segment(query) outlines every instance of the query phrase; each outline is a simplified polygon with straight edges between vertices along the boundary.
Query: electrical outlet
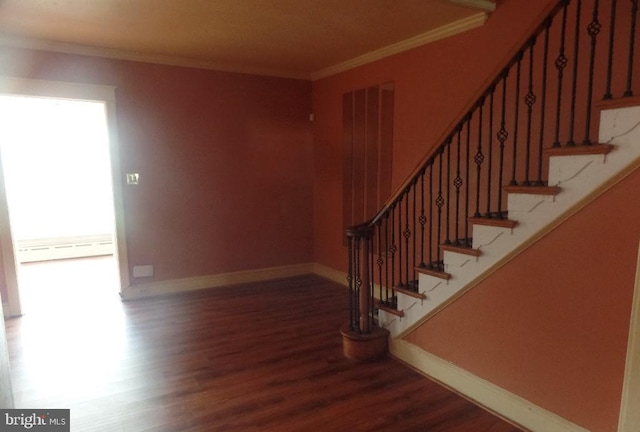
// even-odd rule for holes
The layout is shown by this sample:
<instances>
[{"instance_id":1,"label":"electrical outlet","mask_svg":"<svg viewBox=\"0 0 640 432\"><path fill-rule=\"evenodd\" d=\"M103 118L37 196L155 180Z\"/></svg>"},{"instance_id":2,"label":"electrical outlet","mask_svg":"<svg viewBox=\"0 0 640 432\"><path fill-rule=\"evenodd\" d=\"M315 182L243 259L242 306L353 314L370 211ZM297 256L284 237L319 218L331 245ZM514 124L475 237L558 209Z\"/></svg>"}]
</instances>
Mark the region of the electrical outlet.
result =
<instances>
[{"instance_id":1,"label":"electrical outlet","mask_svg":"<svg viewBox=\"0 0 640 432\"><path fill-rule=\"evenodd\" d=\"M140 265L138 266L134 266L133 269L133 277L137 278L142 277L152 277L154 272L153 265Z\"/></svg>"}]
</instances>

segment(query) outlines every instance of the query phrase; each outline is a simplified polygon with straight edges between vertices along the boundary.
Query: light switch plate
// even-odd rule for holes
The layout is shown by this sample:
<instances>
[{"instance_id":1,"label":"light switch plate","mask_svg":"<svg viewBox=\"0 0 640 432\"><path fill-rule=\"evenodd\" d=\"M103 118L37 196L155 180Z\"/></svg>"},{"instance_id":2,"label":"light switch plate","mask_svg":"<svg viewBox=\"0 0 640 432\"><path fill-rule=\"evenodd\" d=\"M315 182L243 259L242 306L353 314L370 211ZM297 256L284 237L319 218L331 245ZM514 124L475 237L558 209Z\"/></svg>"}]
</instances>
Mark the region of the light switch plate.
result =
<instances>
[{"instance_id":1,"label":"light switch plate","mask_svg":"<svg viewBox=\"0 0 640 432\"><path fill-rule=\"evenodd\" d=\"M137 173L127 173L126 176L126 181L128 185L138 185L139 183L139 174Z\"/></svg>"}]
</instances>

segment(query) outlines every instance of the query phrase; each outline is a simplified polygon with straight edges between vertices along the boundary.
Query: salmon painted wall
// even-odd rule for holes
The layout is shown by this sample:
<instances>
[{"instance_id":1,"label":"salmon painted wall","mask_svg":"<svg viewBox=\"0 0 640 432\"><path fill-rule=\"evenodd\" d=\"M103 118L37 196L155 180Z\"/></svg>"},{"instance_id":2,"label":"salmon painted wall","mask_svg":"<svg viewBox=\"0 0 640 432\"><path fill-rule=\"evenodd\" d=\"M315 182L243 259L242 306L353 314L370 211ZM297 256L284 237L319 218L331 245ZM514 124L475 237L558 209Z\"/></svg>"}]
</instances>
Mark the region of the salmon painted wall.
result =
<instances>
[{"instance_id":1,"label":"salmon painted wall","mask_svg":"<svg viewBox=\"0 0 640 432\"><path fill-rule=\"evenodd\" d=\"M635 172L446 310L408 336L409 341L543 407L593 431L612 432L616 430L621 392L638 241L640 237L640 205L629 197L635 196L640 185L640 172ZM524 40L552 2L548 0L525 2L502 0L483 27L315 82L313 87L315 180L314 185L314 261L345 272L347 262L342 230L342 93L380 83L393 82L395 87L393 189L397 188L460 115L471 98L503 64L511 49Z\"/></svg>"},{"instance_id":2,"label":"salmon painted wall","mask_svg":"<svg viewBox=\"0 0 640 432\"><path fill-rule=\"evenodd\" d=\"M634 198L640 188L640 169L635 172L474 288L467 294L406 337L408 341L477 375L595 432L614 432L617 428L640 232L640 202Z\"/></svg>"},{"instance_id":3,"label":"salmon painted wall","mask_svg":"<svg viewBox=\"0 0 640 432\"><path fill-rule=\"evenodd\" d=\"M116 86L116 105L122 172L139 172L140 186L124 186L124 205L127 243L130 265L152 264L155 268L155 276L141 281L166 280L311 262L312 258L312 188L313 164L312 136L309 114L311 110L311 83L303 80L284 79L35 51L0 48L0 75L29 78ZM141 282L132 278L132 285Z\"/></svg>"},{"instance_id":4,"label":"salmon painted wall","mask_svg":"<svg viewBox=\"0 0 640 432\"><path fill-rule=\"evenodd\" d=\"M314 82L313 89L315 178L314 183L314 251L315 261L335 269L346 271L347 262L342 229L342 160L343 156L342 129L342 93L386 82L393 82L395 87L392 191L399 187L421 160L463 112L473 95L480 91L505 63L512 50L519 46L541 20L545 10L551 4L551 0L536 0L524 2L515 0L499 0L496 11L492 13L484 26L470 31Z\"/></svg>"}]
</instances>

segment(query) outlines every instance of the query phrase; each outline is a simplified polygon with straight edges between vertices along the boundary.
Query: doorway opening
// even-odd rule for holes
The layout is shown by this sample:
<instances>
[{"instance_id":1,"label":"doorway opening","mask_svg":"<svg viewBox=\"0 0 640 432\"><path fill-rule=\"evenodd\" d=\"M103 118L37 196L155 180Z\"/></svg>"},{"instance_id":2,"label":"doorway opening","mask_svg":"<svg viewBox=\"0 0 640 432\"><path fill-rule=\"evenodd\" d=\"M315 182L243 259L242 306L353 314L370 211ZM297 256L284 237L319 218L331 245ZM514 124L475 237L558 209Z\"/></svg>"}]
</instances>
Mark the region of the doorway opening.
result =
<instances>
[{"instance_id":1,"label":"doorway opening","mask_svg":"<svg viewBox=\"0 0 640 432\"><path fill-rule=\"evenodd\" d=\"M106 302L118 303L121 289L128 286L126 252L118 240L123 242L122 199L118 190L119 184L113 122L113 88L25 80L19 87L29 87L32 91L4 91L0 82L0 116L3 126L0 130L0 211L3 232L1 245L6 282L5 315L15 316L27 313L61 312L60 308L76 312L85 306L106 306Z\"/></svg>"},{"instance_id":2,"label":"doorway opening","mask_svg":"<svg viewBox=\"0 0 640 432\"><path fill-rule=\"evenodd\" d=\"M15 256L18 267L18 284L24 311L33 313L59 309L59 305L71 306L76 301L84 303L88 300L100 298L109 299L104 290L111 288L115 299L117 291L117 264L113 257L115 252L114 235L114 215L108 133L104 106L102 102L6 95L0 97L0 117L5 125L0 129L0 150L2 157L6 192ZM99 275L101 281L112 280L111 286L93 282L92 275Z\"/></svg>"}]
</instances>

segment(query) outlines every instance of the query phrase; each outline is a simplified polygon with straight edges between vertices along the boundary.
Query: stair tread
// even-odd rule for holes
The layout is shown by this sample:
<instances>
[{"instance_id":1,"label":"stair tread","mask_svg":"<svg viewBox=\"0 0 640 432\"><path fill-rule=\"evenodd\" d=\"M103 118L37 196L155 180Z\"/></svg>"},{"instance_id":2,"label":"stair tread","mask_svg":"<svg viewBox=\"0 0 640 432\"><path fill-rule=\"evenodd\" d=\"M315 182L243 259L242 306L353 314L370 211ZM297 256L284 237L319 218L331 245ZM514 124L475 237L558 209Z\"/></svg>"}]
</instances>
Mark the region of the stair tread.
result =
<instances>
[{"instance_id":1,"label":"stair tread","mask_svg":"<svg viewBox=\"0 0 640 432\"><path fill-rule=\"evenodd\" d=\"M533 194L537 195L541 195L554 196L560 193L562 189L558 186L536 185L509 185L503 187L503 190L509 193Z\"/></svg>"},{"instance_id":2,"label":"stair tread","mask_svg":"<svg viewBox=\"0 0 640 432\"><path fill-rule=\"evenodd\" d=\"M614 145L608 144L596 143L589 145L579 144L572 146L566 146L546 148L545 151L545 155L550 156L560 156L583 155L589 155L606 154L613 150Z\"/></svg>"},{"instance_id":3,"label":"stair tread","mask_svg":"<svg viewBox=\"0 0 640 432\"><path fill-rule=\"evenodd\" d=\"M601 110L604 110L620 108L631 107L640 105L640 96L633 96L629 97L622 97L606 99L601 100L594 103L595 107Z\"/></svg>"},{"instance_id":4,"label":"stair tread","mask_svg":"<svg viewBox=\"0 0 640 432\"><path fill-rule=\"evenodd\" d=\"M517 221L506 218L490 217L485 217L482 216L478 217L470 217L469 222L473 224L498 227L509 228L514 228L518 223Z\"/></svg>"},{"instance_id":5,"label":"stair tread","mask_svg":"<svg viewBox=\"0 0 640 432\"><path fill-rule=\"evenodd\" d=\"M481 251L470 246L451 244L441 244L440 246L441 250L453 252L477 257L481 255Z\"/></svg>"},{"instance_id":6,"label":"stair tread","mask_svg":"<svg viewBox=\"0 0 640 432\"><path fill-rule=\"evenodd\" d=\"M404 312L395 308L391 306L383 305L385 304L381 303L378 305L378 309L382 310L391 314L395 315L399 317L404 317Z\"/></svg>"},{"instance_id":7,"label":"stair tread","mask_svg":"<svg viewBox=\"0 0 640 432\"><path fill-rule=\"evenodd\" d=\"M425 266L416 266L414 271L424 274L436 277L441 279L448 280L451 278L451 274L445 272L441 270L429 268Z\"/></svg>"},{"instance_id":8,"label":"stair tread","mask_svg":"<svg viewBox=\"0 0 640 432\"><path fill-rule=\"evenodd\" d=\"M418 292L418 288L417 281L412 281L405 285L399 285L392 288L396 291L412 297L420 299L427 299L426 295Z\"/></svg>"}]
</instances>

